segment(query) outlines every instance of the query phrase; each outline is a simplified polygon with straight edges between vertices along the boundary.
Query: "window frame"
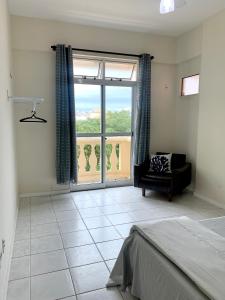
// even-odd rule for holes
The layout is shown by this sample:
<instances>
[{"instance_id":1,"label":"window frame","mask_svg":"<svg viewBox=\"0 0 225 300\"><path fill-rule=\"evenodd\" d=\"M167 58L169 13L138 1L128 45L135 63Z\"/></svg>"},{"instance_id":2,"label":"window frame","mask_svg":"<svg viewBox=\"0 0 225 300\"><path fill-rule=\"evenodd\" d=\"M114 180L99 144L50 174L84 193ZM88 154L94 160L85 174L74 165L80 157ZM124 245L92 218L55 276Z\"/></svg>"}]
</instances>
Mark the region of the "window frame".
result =
<instances>
[{"instance_id":1,"label":"window frame","mask_svg":"<svg viewBox=\"0 0 225 300\"><path fill-rule=\"evenodd\" d=\"M130 150L131 152L130 159L131 159L130 163L132 166L133 158L133 151L134 143L133 139L134 133L134 122L136 118L136 100L138 92L138 86L139 72L138 74L139 66L139 60L134 58L126 59L118 57L115 58L110 56L104 57L96 55L87 55L83 54L73 53L73 58L82 56L87 58L93 58L97 60L102 59L103 62L102 67L102 73L103 77L102 79L90 78L78 78L74 75L74 84L81 84L100 85L102 93L101 96L101 115L102 125L100 133L81 133L77 134L77 137L101 137L101 151L103 151L101 165L105 167L105 153L104 155L106 141L104 137L125 136L131 136L131 146ZM107 86L132 87L132 95L131 110L131 131L118 133L118 132L107 133L105 129L105 111L106 95L105 91ZM104 61L112 61L110 60L118 62L132 62L136 63L137 67L137 75L135 81L127 80L113 80L105 79L105 65ZM103 183L103 182L91 185L95 188L102 186L102 187L111 186L117 186L123 184L131 184L133 180L133 172L131 167L131 178L128 180L115 182ZM71 190L88 189L83 186L85 185L76 186L73 185ZM101 169L102 175L101 177L104 182L106 176L106 172L104 168Z\"/></svg>"},{"instance_id":2,"label":"window frame","mask_svg":"<svg viewBox=\"0 0 225 300\"><path fill-rule=\"evenodd\" d=\"M200 88L199 90L200 84L200 73L196 73L198 74L188 75L190 76L185 76L181 78L181 91L180 95L181 97L185 97L197 95L200 93ZM195 76L199 76L199 81L198 92L196 93L185 95L183 91L184 91L184 81L185 79L195 77Z\"/></svg>"},{"instance_id":3,"label":"window frame","mask_svg":"<svg viewBox=\"0 0 225 300\"><path fill-rule=\"evenodd\" d=\"M76 78L81 79L85 79L87 78L92 79L96 80L94 79L99 79L100 76L101 78L102 66L101 68L102 62L102 60L101 59L86 57L88 58L84 57L79 57L76 59L87 61L97 61L95 62L99 63L98 68L97 76L85 75L83 75L79 74L73 76Z\"/></svg>"},{"instance_id":4,"label":"window frame","mask_svg":"<svg viewBox=\"0 0 225 300\"><path fill-rule=\"evenodd\" d=\"M139 63L138 59L126 58L128 59L109 57L111 56L105 57L96 55L88 55L73 53L73 59L80 58L82 58L88 60L96 60L100 62L99 67L100 65L100 69L99 72L102 73L102 78L97 78L93 76L84 76L74 75L74 83L86 84L90 84L120 86L136 86L138 81L139 76L138 71ZM132 78L133 73L135 69L135 64L136 66L137 72L136 76L136 80L131 80L114 78L110 79L109 77L105 78L105 63L108 62L129 63L134 63L132 73L130 78ZM102 72L101 70L102 67Z\"/></svg>"},{"instance_id":5,"label":"window frame","mask_svg":"<svg viewBox=\"0 0 225 300\"><path fill-rule=\"evenodd\" d=\"M128 63L132 64L133 62L132 69L130 79L126 78L108 77L106 77L105 73L104 76L105 74L104 79L106 80L113 81L117 80L118 81L130 81L128 82L135 81L136 83L137 79L137 75L136 78L136 80L132 80L133 75L135 68L136 65L137 67L137 62L126 61L122 61L116 60L115 61L109 60L105 60L104 63L104 67L106 70L106 64L109 63L113 63L117 64L115 63L122 64L130 64Z\"/></svg>"}]
</instances>

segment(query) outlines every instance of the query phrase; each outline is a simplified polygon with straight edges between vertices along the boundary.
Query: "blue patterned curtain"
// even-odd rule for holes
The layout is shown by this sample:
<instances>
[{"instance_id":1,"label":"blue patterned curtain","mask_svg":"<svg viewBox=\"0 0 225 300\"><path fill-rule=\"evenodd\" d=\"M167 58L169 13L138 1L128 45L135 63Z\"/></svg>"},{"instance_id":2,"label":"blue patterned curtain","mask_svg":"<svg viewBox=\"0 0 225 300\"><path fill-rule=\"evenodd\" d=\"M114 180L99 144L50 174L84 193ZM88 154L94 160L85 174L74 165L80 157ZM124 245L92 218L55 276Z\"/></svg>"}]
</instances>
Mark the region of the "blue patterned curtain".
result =
<instances>
[{"instance_id":1,"label":"blue patterned curtain","mask_svg":"<svg viewBox=\"0 0 225 300\"><path fill-rule=\"evenodd\" d=\"M72 47L65 47L65 45L57 45L56 48L56 176L58 184L67 184L73 181L77 182L76 181L77 176L76 159L76 147L75 124L75 112L74 89L73 70Z\"/></svg>"},{"instance_id":2,"label":"blue patterned curtain","mask_svg":"<svg viewBox=\"0 0 225 300\"><path fill-rule=\"evenodd\" d=\"M137 108L137 115L135 137L135 164L142 164L145 160L149 159L150 147L150 124L151 102L151 55L147 54L143 54L140 58L139 65L139 86Z\"/></svg>"}]
</instances>

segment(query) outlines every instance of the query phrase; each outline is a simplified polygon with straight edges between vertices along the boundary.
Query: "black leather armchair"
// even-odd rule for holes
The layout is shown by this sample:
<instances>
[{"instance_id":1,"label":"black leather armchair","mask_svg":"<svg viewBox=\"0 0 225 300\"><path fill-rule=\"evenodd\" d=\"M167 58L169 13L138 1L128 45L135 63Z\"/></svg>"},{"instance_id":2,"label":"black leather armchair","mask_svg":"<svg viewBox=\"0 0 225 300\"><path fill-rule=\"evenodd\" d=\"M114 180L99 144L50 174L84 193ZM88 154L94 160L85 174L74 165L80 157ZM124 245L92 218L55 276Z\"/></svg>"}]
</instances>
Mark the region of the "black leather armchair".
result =
<instances>
[{"instance_id":1,"label":"black leather armchair","mask_svg":"<svg viewBox=\"0 0 225 300\"><path fill-rule=\"evenodd\" d=\"M150 161L148 160L143 163L144 164L134 166L134 186L142 188L142 195L145 196L145 190L148 189L164 193L167 193L169 197L169 201L172 201L173 194L181 193L191 182L191 163L186 163L186 154L172 154L171 165L171 173L162 174L158 173L151 172L149 171L150 165ZM165 154L167 153L157 152L157 154Z\"/></svg>"}]
</instances>

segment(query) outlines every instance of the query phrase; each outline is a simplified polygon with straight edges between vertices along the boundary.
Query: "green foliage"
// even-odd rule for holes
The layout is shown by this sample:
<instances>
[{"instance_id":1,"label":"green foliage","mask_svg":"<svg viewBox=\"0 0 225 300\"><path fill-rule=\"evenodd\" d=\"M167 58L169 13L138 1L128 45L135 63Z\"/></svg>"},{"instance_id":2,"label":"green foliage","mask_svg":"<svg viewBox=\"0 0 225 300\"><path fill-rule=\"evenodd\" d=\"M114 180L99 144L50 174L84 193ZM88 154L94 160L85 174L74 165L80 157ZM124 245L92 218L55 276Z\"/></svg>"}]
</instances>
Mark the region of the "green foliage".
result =
<instances>
[{"instance_id":1,"label":"green foliage","mask_svg":"<svg viewBox=\"0 0 225 300\"><path fill-rule=\"evenodd\" d=\"M106 115L106 132L110 133L115 132L113 133L120 132L130 132L131 130L131 116L129 111L128 111L122 110L124 111L113 112L109 111ZM76 122L76 126L77 132L82 133L99 133L100 131L100 119L88 119L86 120L77 120Z\"/></svg>"},{"instance_id":2,"label":"green foliage","mask_svg":"<svg viewBox=\"0 0 225 300\"><path fill-rule=\"evenodd\" d=\"M116 144L115 151L116 149L117 162L116 166L118 171L119 169L119 159L120 145L118 144Z\"/></svg>"},{"instance_id":3,"label":"green foliage","mask_svg":"<svg viewBox=\"0 0 225 300\"><path fill-rule=\"evenodd\" d=\"M86 160L86 164L85 169L86 171L90 171L91 168L89 160L92 150L92 146L90 144L86 144L84 147L84 153Z\"/></svg>"},{"instance_id":4,"label":"green foliage","mask_svg":"<svg viewBox=\"0 0 225 300\"><path fill-rule=\"evenodd\" d=\"M108 171L109 170L111 169L111 164L110 157L112 153L112 145L110 144L106 144L106 149L105 147L106 151L107 163L106 165Z\"/></svg>"},{"instance_id":5,"label":"green foliage","mask_svg":"<svg viewBox=\"0 0 225 300\"><path fill-rule=\"evenodd\" d=\"M100 131L100 119L88 119L86 120L77 120L76 123L76 128L77 132L82 133L99 133Z\"/></svg>"},{"instance_id":6,"label":"green foliage","mask_svg":"<svg viewBox=\"0 0 225 300\"><path fill-rule=\"evenodd\" d=\"M94 148L95 150L95 154L97 159L96 170L96 171L100 171L100 146L98 143L97 146L96 144Z\"/></svg>"},{"instance_id":7,"label":"green foliage","mask_svg":"<svg viewBox=\"0 0 225 300\"><path fill-rule=\"evenodd\" d=\"M131 130L131 116L129 111L127 111L123 110L123 111L114 112L110 112L110 110L106 115L106 132L110 133L117 132L130 132Z\"/></svg>"},{"instance_id":8,"label":"green foliage","mask_svg":"<svg viewBox=\"0 0 225 300\"><path fill-rule=\"evenodd\" d=\"M76 151L77 157L77 161L79 161L80 153L81 152L80 145L76 145ZM79 171L79 169L80 167L78 163L77 167Z\"/></svg>"}]
</instances>

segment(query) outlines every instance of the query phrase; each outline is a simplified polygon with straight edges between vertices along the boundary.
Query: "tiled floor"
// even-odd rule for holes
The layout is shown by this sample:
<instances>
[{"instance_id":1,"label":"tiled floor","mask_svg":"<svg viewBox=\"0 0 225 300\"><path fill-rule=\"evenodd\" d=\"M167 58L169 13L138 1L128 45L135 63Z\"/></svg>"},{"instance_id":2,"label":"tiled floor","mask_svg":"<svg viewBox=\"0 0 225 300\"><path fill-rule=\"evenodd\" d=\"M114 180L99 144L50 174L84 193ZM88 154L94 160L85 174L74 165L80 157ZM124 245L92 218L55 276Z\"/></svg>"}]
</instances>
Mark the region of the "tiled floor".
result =
<instances>
[{"instance_id":1,"label":"tiled floor","mask_svg":"<svg viewBox=\"0 0 225 300\"><path fill-rule=\"evenodd\" d=\"M171 204L162 196L151 192L145 199L141 195L141 190L129 187L100 190L74 193L49 197L39 197L22 199L19 212L11 270L8 292L8 300L54 300L58 299L77 300L111 300L134 299L127 294L123 294L117 289L106 290L105 285L108 279L110 270L112 269L124 239L128 234L131 227L134 223L160 218L185 215L197 220L225 215L225 211L198 199L188 192L176 198Z\"/></svg>"}]
</instances>

